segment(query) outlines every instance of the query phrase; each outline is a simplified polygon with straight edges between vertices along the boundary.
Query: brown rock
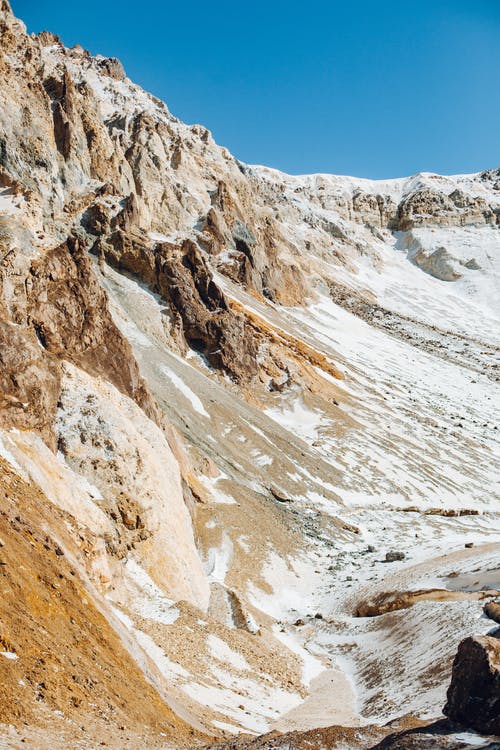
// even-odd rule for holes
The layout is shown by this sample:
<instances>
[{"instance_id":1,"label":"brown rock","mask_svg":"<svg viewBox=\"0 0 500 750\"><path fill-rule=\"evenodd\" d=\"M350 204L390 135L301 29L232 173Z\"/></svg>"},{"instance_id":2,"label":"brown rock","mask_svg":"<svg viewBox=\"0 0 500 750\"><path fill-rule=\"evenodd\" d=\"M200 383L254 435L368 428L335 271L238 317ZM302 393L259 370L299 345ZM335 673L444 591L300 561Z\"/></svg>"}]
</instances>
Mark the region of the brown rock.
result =
<instances>
[{"instance_id":1,"label":"brown rock","mask_svg":"<svg viewBox=\"0 0 500 750\"><path fill-rule=\"evenodd\" d=\"M40 347L33 332L20 328L0 318L0 388L2 403L0 410L0 427L15 428L22 430L33 430L39 433L54 450L57 442L52 432L52 422L55 417L57 402L60 390L60 366L55 357Z\"/></svg>"},{"instance_id":2,"label":"brown rock","mask_svg":"<svg viewBox=\"0 0 500 750\"><path fill-rule=\"evenodd\" d=\"M292 502L292 501L288 494L277 485L273 484L268 488L271 494L278 502L285 503Z\"/></svg>"},{"instance_id":3,"label":"brown rock","mask_svg":"<svg viewBox=\"0 0 500 750\"><path fill-rule=\"evenodd\" d=\"M444 589L429 589L425 590L385 592L380 593L372 598L358 603L356 610L355 615L359 617L370 617L379 616L391 612L409 608L415 604L422 601L444 602L451 601L478 601L492 596L494 592L485 590L472 592L462 591L455 591Z\"/></svg>"},{"instance_id":4,"label":"brown rock","mask_svg":"<svg viewBox=\"0 0 500 750\"><path fill-rule=\"evenodd\" d=\"M35 332L43 348L59 359L67 359L91 374L103 376L124 393L132 398L151 416L155 416L156 408L141 377L130 346L113 322L108 307L107 298L92 268L89 257L77 239L69 238L67 242L50 252L40 260L32 263L28 293L28 323Z\"/></svg>"},{"instance_id":5,"label":"brown rock","mask_svg":"<svg viewBox=\"0 0 500 750\"><path fill-rule=\"evenodd\" d=\"M100 71L104 74L115 80L120 81L124 80L126 76L122 63L116 58L97 58L98 66Z\"/></svg>"},{"instance_id":6,"label":"brown rock","mask_svg":"<svg viewBox=\"0 0 500 750\"><path fill-rule=\"evenodd\" d=\"M370 750L473 750L474 744L468 742L466 738L457 737L457 727L445 720L441 720L429 725L408 730L392 733ZM488 746L488 750L497 750L496 745ZM485 750L487 746L481 745Z\"/></svg>"},{"instance_id":7,"label":"brown rock","mask_svg":"<svg viewBox=\"0 0 500 750\"><path fill-rule=\"evenodd\" d=\"M477 636L464 639L461 643L454 661L451 683L447 695L447 701L443 712L450 718L464 725L485 734L500 734L500 640L486 636Z\"/></svg>"},{"instance_id":8,"label":"brown rock","mask_svg":"<svg viewBox=\"0 0 500 750\"><path fill-rule=\"evenodd\" d=\"M257 372L257 345L252 331L243 316L230 309L222 292L216 284L200 251L192 241L186 240L180 248L172 247L166 248L156 256L157 281L160 291L182 323L183 334L190 346L204 353L215 368L225 371L240 382L248 382Z\"/></svg>"},{"instance_id":9,"label":"brown rock","mask_svg":"<svg viewBox=\"0 0 500 750\"><path fill-rule=\"evenodd\" d=\"M495 601L490 601L485 604L483 609L485 614L491 619L500 624L500 601L494 600Z\"/></svg>"}]
</instances>

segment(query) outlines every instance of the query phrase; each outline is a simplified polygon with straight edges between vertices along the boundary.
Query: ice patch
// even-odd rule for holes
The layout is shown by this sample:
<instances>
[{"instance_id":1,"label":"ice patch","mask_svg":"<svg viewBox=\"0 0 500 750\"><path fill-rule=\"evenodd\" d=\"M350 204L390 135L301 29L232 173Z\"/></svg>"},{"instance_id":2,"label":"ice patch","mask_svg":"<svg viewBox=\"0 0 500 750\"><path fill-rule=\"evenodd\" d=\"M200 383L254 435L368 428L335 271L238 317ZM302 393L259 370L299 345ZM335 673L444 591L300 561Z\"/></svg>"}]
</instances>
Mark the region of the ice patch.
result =
<instances>
[{"instance_id":1,"label":"ice patch","mask_svg":"<svg viewBox=\"0 0 500 750\"><path fill-rule=\"evenodd\" d=\"M225 505L232 505L237 504L236 500L231 496L221 490L217 487L217 483L228 476L221 472L217 477L209 477L205 475L200 475L198 478L201 484L209 490L211 498L214 503ZM206 528L210 528L208 524Z\"/></svg>"},{"instance_id":2,"label":"ice patch","mask_svg":"<svg viewBox=\"0 0 500 750\"><path fill-rule=\"evenodd\" d=\"M303 661L302 674L302 682L305 687L308 687L313 679L325 671L325 666L321 661L306 650L299 642L296 636L288 632L281 632L279 626L274 626L273 629L274 636L284 644L287 648L298 656Z\"/></svg>"},{"instance_id":3,"label":"ice patch","mask_svg":"<svg viewBox=\"0 0 500 750\"><path fill-rule=\"evenodd\" d=\"M225 731L229 732L233 734L239 734L241 731L241 727L237 727L229 723L223 722L216 720L212 720L212 725Z\"/></svg>"},{"instance_id":4,"label":"ice patch","mask_svg":"<svg viewBox=\"0 0 500 750\"><path fill-rule=\"evenodd\" d=\"M306 406L301 399L296 398L293 403L289 408L284 407L282 408L277 407L265 410L265 414L286 429L297 435L309 443L313 442L317 439L319 430L324 424L329 422L321 412L310 409Z\"/></svg>"}]
</instances>

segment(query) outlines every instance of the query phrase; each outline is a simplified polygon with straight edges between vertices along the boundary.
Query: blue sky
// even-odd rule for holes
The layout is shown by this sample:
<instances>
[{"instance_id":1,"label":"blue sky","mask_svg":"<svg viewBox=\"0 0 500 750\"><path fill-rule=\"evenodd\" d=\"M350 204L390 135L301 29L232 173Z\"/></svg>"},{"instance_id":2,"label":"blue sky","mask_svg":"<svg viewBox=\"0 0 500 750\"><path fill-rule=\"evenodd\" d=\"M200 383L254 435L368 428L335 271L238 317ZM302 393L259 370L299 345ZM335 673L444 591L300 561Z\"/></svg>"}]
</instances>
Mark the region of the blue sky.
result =
<instances>
[{"instance_id":1,"label":"blue sky","mask_svg":"<svg viewBox=\"0 0 500 750\"><path fill-rule=\"evenodd\" d=\"M500 166L500 0L307 0L254 0L250 4L230 0L195 0L170 2L157 0L88 0L72 3L67 0L12 0L14 12L26 22L30 32L48 29L60 35L68 46L78 43L93 52L121 58L130 77L167 102L172 113L189 123L199 122L210 128L216 140L244 161L272 166L292 173L327 172L379 178L408 175L420 171L451 173L476 171Z\"/></svg>"}]
</instances>

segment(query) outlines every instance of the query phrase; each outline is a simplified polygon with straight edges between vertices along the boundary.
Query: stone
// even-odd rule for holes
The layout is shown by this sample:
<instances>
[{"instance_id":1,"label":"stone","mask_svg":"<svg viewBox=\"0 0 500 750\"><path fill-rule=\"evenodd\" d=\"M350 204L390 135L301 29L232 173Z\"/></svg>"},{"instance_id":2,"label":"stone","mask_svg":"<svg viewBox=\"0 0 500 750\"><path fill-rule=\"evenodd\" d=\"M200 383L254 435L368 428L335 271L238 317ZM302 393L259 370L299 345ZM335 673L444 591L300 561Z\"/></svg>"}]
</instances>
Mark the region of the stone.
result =
<instances>
[{"instance_id":1,"label":"stone","mask_svg":"<svg viewBox=\"0 0 500 750\"><path fill-rule=\"evenodd\" d=\"M460 736L457 726L442 720L429 725L391 734L370 750L473 750L477 746L477 738L472 736L469 743L467 736ZM485 750L500 750L500 745L494 743L479 745Z\"/></svg>"},{"instance_id":2,"label":"stone","mask_svg":"<svg viewBox=\"0 0 500 750\"><path fill-rule=\"evenodd\" d=\"M125 71L121 62L116 58L97 58L98 62L98 66L101 72L106 75L115 80L120 81L124 80L126 76Z\"/></svg>"},{"instance_id":3,"label":"stone","mask_svg":"<svg viewBox=\"0 0 500 750\"><path fill-rule=\"evenodd\" d=\"M483 636L465 638L460 644L453 665L451 682L447 694L447 701L443 711L451 719L484 734L500 734L500 640L493 637Z\"/></svg>"},{"instance_id":4,"label":"stone","mask_svg":"<svg viewBox=\"0 0 500 750\"><path fill-rule=\"evenodd\" d=\"M484 606L483 610L487 617L500 624L500 601L496 600L487 602Z\"/></svg>"},{"instance_id":5,"label":"stone","mask_svg":"<svg viewBox=\"0 0 500 750\"><path fill-rule=\"evenodd\" d=\"M269 487L269 491L275 500L279 502L284 503L292 502L291 498L289 497L287 493L274 484Z\"/></svg>"},{"instance_id":6,"label":"stone","mask_svg":"<svg viewBox=\"0 0 500 750\"><path fill-rule=\"evenodd\" d=\"M405 559L405 553L404 553L400 551L389 551L388 553L387 551L385 558L385 562L389 562L388 563L397 561L401 561Z\"/></svg>"}]
</instances>

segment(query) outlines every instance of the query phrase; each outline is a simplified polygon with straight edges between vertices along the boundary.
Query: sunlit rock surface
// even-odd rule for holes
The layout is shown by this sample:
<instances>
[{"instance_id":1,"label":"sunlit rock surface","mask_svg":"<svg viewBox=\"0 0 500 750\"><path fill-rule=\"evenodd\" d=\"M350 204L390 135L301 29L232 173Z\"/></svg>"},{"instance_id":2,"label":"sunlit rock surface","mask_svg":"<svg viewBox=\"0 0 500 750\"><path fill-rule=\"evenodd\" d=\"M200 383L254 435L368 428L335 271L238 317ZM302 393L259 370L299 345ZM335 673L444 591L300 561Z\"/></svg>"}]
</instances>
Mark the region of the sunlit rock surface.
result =
<instances>
[{"instance_id":1,"label":"sunlit rock surface","mask_svg":"<svg viewBox=\"0 0 500 750\"><path fill-rule=\"evenodd\" d=\"M500 171L445 177L428 173L382 182L330 175L293 176L236 161L202 126L182 124L165 105L130 82L118 61L67 48L50 32L31 37L0 0L0 442L2 488L0 572L8 587L0 627L0 722L8 746L51 748L195 747L229 741L233 747L373 747L386 736L440 719L458 643L494 628L481 609L500 588L498 449ZM463 741L449 734L447 748Z\"/></svg>"}]
</instances>

